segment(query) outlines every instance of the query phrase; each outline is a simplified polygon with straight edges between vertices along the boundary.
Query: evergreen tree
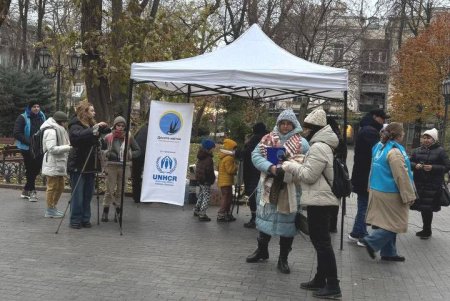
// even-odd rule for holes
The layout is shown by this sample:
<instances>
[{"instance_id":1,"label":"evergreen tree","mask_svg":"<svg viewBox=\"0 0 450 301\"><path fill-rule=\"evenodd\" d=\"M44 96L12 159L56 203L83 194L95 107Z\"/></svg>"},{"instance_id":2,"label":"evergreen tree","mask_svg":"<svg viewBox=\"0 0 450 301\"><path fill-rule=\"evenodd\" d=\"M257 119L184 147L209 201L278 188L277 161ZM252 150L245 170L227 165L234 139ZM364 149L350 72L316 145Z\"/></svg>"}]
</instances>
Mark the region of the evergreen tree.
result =
<instances>
[{"instance_id":1,"label":"evergreen tree","mask_svg":"<svg viewBox=\"0 0 450 301\"><path fill-rule=\"evenodd\" d=\"M25 72L10 68L0 67L0 136L13 137L13 131L14 123L19 114L23 113L25 108L30 101L34 100L40 103L42 112L48 117L53 115L54 109L54 96L52 90L52 81L47 79L38 71Z\"/></svg>"}]
</instances>

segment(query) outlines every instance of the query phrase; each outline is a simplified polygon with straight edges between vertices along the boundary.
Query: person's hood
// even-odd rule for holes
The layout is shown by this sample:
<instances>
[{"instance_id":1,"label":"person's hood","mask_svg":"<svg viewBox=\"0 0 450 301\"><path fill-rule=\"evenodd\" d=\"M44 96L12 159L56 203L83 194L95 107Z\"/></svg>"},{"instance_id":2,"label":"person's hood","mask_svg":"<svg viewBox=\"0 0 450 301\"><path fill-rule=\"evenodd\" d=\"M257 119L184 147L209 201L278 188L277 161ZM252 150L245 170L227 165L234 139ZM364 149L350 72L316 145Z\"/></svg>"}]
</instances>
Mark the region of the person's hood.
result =
<instances>
[{"instance_id":1,"label":"person's hood","mask_svg":"<svg viewBox=\"0 0 450 301\"><path fill-rule=\"evenodd\" d=\"M221 158L221 159L227 156L234 156L236 152L224 149L220 149L219 152L219 158Z\"/></svg>"},{"instance_id":2,"label":"person's hood","mask_svg":"<svg viewBox=\"0 0 450 301\"><path fill-rule=\"evenodd\" d=\"M379 124L373 117L372 114L368 113L362 118L362 119L359 124L361 128L365 126L371 126L375 128L379 131L383 128L383 124Z\"/></svg>"},{"instance_id":3,"label":"person's hood","mask_svg":"<svg viewBox=\"0 0 450 301\"><path fill-rule=\"evenodd\" d=\"M208 156L212 156L212 154L203 148L200 148L198 151L197 155L197 159L202 160L208 157Z\"/></svg>"},{"instance_id":4,"label":"person's hood","mask_svg":"<svg viewBox=\"0 0 450 301\"><path fill-rule=\"evenodd\" d=\"M333 131L329 124L324 127L317 132L316 132L312 138L311 137L310 145L312 145L317 142L322 142L327 144L334 149L336 149L339 143L339 140L337 136Z\"/></svg>"},{"instance_id":5,"label":"person's hood","mask_svg":"<svg viewBox=\"0 0 450 301\"><path fill-rule=\"evenodd\" d=\"M46 127L52 126L53 127L62 127L52 118L54 117L52 117L48 118L41 126L40 129L42 129Z\"/></svg>"}]
</instances>

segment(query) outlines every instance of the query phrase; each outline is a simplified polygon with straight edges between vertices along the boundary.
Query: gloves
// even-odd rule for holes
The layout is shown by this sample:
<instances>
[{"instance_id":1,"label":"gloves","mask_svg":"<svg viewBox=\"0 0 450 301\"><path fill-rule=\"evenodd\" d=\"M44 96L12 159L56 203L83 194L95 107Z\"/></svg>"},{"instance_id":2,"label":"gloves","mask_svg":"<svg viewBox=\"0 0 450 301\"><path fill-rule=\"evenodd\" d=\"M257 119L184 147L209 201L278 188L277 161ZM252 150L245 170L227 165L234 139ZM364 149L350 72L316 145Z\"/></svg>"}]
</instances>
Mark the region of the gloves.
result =
<instances>
[{"instance_id":1,"label":"gloves","mask_svg":"<svg viewBox=\"0 0 450 301\"><path fill-rule=\"evenodd\" d=\"M294 162L290 161L284 161L282 165L282 169L286 172L288 172L292 174L294 174L298 166L298 164Z\"/></svg>"}]
</instances>

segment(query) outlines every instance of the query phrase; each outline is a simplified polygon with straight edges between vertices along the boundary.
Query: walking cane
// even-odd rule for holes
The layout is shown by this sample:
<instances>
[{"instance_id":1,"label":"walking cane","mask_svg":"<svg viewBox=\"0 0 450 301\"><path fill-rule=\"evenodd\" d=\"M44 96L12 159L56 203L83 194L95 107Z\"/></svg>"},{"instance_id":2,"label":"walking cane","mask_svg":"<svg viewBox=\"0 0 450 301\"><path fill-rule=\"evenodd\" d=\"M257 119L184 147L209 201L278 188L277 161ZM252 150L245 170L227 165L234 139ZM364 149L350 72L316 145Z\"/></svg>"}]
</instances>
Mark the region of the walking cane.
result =
<instances>
[{"instance_id":1,"label":"walking cane","mask_svg":"<svg viewBox=\"0 0 450 301\"><path fill-rule=\"evenodd\" d=\"M91 146L90 150L87 157L86 161L85 161L82 169L75 185L75 186L72 191L71 196L65 209L63 217L61 219L56 231L55 234L58 234L59 230L64 219L66 215L68 209L71 203L73 197L73 193L76 189L77 188L81 178L81 176L84 171L91 154L94 147L95 146Z\"/></svg>"}]
</instances>

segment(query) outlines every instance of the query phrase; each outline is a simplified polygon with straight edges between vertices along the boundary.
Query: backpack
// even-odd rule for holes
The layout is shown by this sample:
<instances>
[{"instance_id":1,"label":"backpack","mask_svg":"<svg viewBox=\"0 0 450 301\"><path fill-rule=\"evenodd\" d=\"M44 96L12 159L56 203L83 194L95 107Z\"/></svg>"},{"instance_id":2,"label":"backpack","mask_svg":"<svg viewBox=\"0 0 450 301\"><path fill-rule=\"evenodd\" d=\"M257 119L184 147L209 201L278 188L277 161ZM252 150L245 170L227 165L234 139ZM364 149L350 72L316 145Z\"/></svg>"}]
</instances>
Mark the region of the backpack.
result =
<instances>
[{"instance_id":1,"label":"backpack","mask_svg":"<svg viewBox=\"0 0 450 301\"><path fill-rule=\"evenodd\" d=\"M29 150L32 157L34 159L42 157L44 155L43 146L43 139L45 130L50 128L52 129L56 129L52 126L50 126L40 129L30 137L30 145ZM59 146L58 135L56 135L57 143Z\"/></svg>"},{"instance_id":2,"label":"backpack","mask_svg":"<svg viewBox=\"0 0 450 301\"><path fill-rule=\"evenodd\" d=\"M333 163L333 169L334 179L332 185L325 176L327 182L330 186L333 193L338 199L345 197L349 197L352 191L352 186L347 166L342 160L334 156Z\"/></svg>"}]
</instances>

